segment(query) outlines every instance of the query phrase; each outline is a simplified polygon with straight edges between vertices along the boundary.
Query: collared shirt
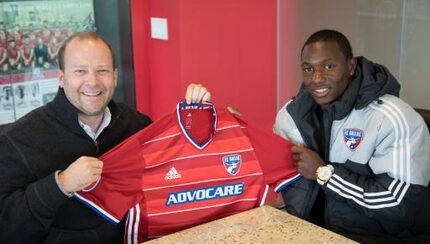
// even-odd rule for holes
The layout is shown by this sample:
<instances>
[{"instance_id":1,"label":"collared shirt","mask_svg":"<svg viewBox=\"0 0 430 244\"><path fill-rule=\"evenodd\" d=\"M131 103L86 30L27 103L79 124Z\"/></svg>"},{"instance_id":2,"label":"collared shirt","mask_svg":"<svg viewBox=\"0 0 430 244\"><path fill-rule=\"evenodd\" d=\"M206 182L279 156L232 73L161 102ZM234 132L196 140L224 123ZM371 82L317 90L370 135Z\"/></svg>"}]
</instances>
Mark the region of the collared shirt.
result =
<instances>
[{"instance_id":1,"label":"collared shirt","mask_svg":"<svg viewBox=\"0 0 430 244\"><path fill-rule=\"evenodd\" d=\"M95 142L97 138L101 133L109 124L111 121L111 113L108 107L106 107L104 113L102 121L97 131L95 132L94 133L90 127L79 120L79 124L90 137L91 137ZM55 171L55 180L59 188L66 196L71 197L72 197L74 193L65 191L59 182L59 176L60 170Z\"/></svg>"},{"instance_id":2,"label":"collared shirt","mask_svg":"<svg viewBox=\"0 0 430 244\"><path fill-rule=\"evenodd\" d=\"M80 125L89 136L90 136L95 142L97 138L101 133L109 124L111 121L111 113L108 107L106 107L104 113L102 121L97 131L95 132L94 133L90 127L79 120L79 123Z\"/></svg>"}]
</instances>

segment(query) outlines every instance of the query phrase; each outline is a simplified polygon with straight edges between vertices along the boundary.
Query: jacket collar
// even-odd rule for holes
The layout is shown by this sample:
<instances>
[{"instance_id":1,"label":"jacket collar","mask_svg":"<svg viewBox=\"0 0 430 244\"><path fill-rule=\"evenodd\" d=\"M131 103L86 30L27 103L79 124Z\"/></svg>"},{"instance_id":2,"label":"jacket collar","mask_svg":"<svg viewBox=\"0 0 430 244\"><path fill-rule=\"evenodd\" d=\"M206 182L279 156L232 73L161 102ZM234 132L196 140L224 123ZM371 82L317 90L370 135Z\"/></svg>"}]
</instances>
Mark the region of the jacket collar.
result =
<instances>
[{"instance_id":1,"label":"jacket collar","mask_svg":"<svg viewBox=\"0 0 430 244\"><path fill-rule=\"evenodd\" d=\"M59 87L57 94L54 99L54 100L47 104L46 107L48 114L57 119L66 127L72 131L76 133L80 133L84 132L79 124L78 115L78 111L76 107L72 104L70 102L67 98L64 92L63 88ZM112 121L116 118L121 114L121 110L119 106L112 100L111 100L108 105L110 111L112 115Z\"/></svg>"}]
</instances>

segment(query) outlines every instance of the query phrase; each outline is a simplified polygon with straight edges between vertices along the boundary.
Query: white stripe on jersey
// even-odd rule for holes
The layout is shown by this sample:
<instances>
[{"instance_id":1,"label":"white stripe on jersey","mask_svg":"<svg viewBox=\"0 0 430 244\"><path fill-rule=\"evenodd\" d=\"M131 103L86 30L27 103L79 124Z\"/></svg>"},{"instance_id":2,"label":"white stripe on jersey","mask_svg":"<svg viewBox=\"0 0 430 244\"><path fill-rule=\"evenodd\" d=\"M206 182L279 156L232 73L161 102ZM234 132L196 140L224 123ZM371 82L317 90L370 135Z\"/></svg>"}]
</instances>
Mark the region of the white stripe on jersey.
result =
<instances>
[{"instance_id":1,"label":"white stripe on jersey","mask_svg":"<svg viewBox=\"0 0 430 244\"><path fill-rule=\"evenodd\" d=\"M157 138L152 140L146 141L146 142L141 145L143 145L159 141L170 138L181 135L181 132L179 132L177 133L163 137Z\"/></svg>"},{"instance_id":2,"label":"white stripe on jersey","mask_svg":"<svg viewBox=\"0 0 430 244\"><path fill-rule=\"evenodd\" d=\"M217 130L215 131L219 131L227 129L240 127L240 125L230 125L232 126L227 126L215 129Z\"/></svg>"},{"instance_id":3,"label":"white stripe on jersey","mask_svg":"<svg viewBox=\"0 0 430 244\"><path fill-rule=\"evenodd\" d=\"M255 149L253 148L249 148L247 149L239 150L226 152L214 153L200 154L188 156L175 158L159 163L155 165L147 166L145 166L145 170L146 169L154 168L167 163L169 162L182 160L186 159L203 157L207 156L211 156L229 154L238 153L243 152L252 151Z\"/></svg>"},{"instance_id":4,"label":"white stripe on jersey","mask_svg":"<svg viewBox=\"0 0 430 244\"><path fill-rule=\"evenodd\" d=\"M265 187L263 196L261 201L259 205L260 207L264 205L266 200L267 195L269 190L269 185L266 184Z\"/></svg>"},{"instance_id":5,"label":"white stripe on jersey","mask_svg":"<svg viewBox=\"0 0 430 244\"><path fill-rule=\"evenodd\" d=\"M246 177L258 175L262 175L264 173L260 172L256 172L258 173L253 173L245 175L240 176L220 178L205 180L191 182L180 184L163 186L150 188L142 188L142 189L143 192L156 190L167 188L169 188L181 186L192 185L202 183L211 182L222 181L232 179L244 178Z\"/></svg>"},{"instance_id":6,"label":"white stripe on jersey","mask_svg":"<svg viewBox=\"0 0 430 244\"><path fill-rule=\"evenodd\" d=\"M75 192L73 196L79 198L79 200L90 206L97 212L109 219L111 221L115 223L119 223L120 220L119 220L100 207L100 206L91 201L87 199L82 197L78 192Z\"/></svg>"},{"instance_id":7,"label":"white stripe on jersey","mask_svg":"<svg viewBox=\"0 0 430 244\"><path fill-rule=\"evenodd\" d=\"M127 244L131 244L132 243L131 238L133 233L132 233L133 228L132 228L134 224L134 207L130 209L129 212L126 227L127 225L127 236L126 234L127 240Z\"/></svg>"},{"instance_id":8,"label":"white stripe on jersey","mask_svg":"<svg viewBox=\"0 0 430 244\"><path fill-rule=\"evenodd\" d=\"M138 229L140 222L140 205L138 204L136 204L135 210L136 208L135 215L135 219L136 219L134 224L133 233L133 243L138 244Z\"/></svg>"},{"instance_id":9,"label":"white stripe on jersey","mask_svg":"<svg viewBox=\"0 0 430 244\"><path fill-rule=\"evenodd\" d=\"M279 192L296 180L302 176L299 174L298 174L295 176L290 178L283 181L276 186L274 190L275 192Z\"/></svg>"}]
</instances>

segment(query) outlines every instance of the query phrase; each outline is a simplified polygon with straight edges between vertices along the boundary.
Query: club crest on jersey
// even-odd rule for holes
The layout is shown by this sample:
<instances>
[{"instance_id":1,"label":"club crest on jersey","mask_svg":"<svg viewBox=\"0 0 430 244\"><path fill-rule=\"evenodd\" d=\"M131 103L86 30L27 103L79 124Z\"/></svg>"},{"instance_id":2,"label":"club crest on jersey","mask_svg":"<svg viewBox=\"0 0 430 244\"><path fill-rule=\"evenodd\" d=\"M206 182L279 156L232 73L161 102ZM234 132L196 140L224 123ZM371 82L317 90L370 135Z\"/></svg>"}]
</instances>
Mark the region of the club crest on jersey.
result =
<instances>
[{"instance_id":1,"label":"club crest on jersey","mask_svg":"<svg viewBox=\"0 0 430 244\"><path fill-rule=\"evenodd\" d=\"M364 135L364 133L362 130L354 128L347 128L343 130L343 136L345 145L347 146L350 151L355 151L363 139Z\"/></svg>"},{"instance_id":2,"label":"club crest on jersey","mask_svg":"<svg viewBox=\"0 0 430 244\"><path fill-rule=\"evenodd\" d=\"M241 161L241 155L237 154L232 154L234 155L229 155L225 156L222 158L223 164L228 173L229 173L234 176L235 175L240 171L242 159Z\"/></svg>"}]
</instances>

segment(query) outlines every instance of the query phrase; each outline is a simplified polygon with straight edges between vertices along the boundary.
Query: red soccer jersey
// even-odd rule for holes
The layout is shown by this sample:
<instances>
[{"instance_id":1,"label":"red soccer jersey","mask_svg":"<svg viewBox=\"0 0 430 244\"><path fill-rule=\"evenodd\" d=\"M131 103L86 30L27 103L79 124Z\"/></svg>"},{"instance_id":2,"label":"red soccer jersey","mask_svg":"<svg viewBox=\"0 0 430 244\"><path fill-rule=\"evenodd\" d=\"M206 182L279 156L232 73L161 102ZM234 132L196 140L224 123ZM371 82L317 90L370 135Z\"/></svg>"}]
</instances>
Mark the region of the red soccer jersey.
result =
<instances>
[{"instance_id":1,"label":"red soccer jersey","mask_svg":"<svg viewBox=\"0 0 430 244\"><path fill-rule=\"evenodd\" d=\"M103 173L100 181L89 189L75 194L77 198L93 208L104 217L117 223L129 209L125 237L126 243L138 243L151 238L175 232L199 224L230 215L262 205L274 195L268 188L278 191L299 177L291 156L291 143L269 132L265 132L234 116L225 110L216 110L211 103L195 104L190 105L180 102L175 113L167 115L150 126L134 135L101 157L104 163Z\"/></svg>"}]
</instances>

